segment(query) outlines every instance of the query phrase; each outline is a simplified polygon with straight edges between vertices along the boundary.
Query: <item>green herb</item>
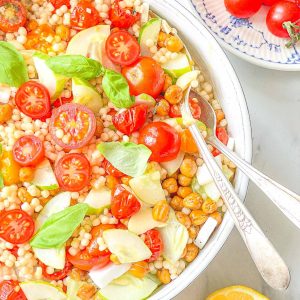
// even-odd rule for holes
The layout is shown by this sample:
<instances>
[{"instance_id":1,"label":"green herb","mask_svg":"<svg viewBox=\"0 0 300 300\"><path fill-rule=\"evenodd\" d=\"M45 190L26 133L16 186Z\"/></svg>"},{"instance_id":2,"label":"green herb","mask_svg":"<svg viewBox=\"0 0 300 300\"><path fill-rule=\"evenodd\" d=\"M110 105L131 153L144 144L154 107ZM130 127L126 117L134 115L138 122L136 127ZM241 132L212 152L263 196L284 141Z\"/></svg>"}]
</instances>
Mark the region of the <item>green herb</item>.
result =
<instances>
[{"instance_id":1,"label":"green herb","mask_svg":"<svg viewBox=\"0 0 300 300\"><path fill-rule=\"evenodd\" d=\"M148 160L152 152L146 146L129 142L109 142L105 143L98 144L98 149L105 158L116 168L125 174L134 177L142 175L146 169Z\"/></svg>"},{"instance_id":2,"label":"green herb","mask_svg":"<svg viewBox=\"0 0 300 300\"><path fill-rule=\"evenodd\" d=\"M134 98L130 96L128 83L127 82L125 78L120 74L114 71L110 70L106 70L105 74L102 81L102 86L105 93L109 99L116 107L121 108L127 108L133 105L135 100L134 99Z\"/></svg>"},{"instance_id":3,"label":"green herb","mask_svg":"<svg viewBox=\"0 0 300 300\"><path fill-rule=\"evenodd\" d=\"M72 235L76 228L79 226L88 210L89 206L83 202L78 204L67 208L61 211L50 216L43 225L31 241L30 244L33 247L45 249L50 248L58 248L62 246Z\"/></svg>"},{"instance_id":4,"label":"green herb","mask_svg":"<svg viewBox=\"0 0 300 300\"><path fill-rule=\"evenodd\" d=\"M88 80L98 77L104 74L105 69L98 61L85 57L81 55L59 55L61 56L50 57L46 62L47 66L56 74L64 75L66 77L76 77Z\"/></svg>"},{"instance_id":5,"label":"green herb","mask_svg":"<svg viewBox=\"0 0 300 300\"><path fill-rule=\"evenodd\" d=\"M289 21L282 24L283 28L285 28L287 31L290 37L290 39L288 43L286 45L287 48L290 48L295 45L300 41L300 27L299 25L295 25L299 23L299 19L298 21L293 23L294 22Z\"/></svg>"},{"instance_id":6,"label":"green herb","mask_svg":"<svg viewBox=\"0 0 300 300\"><path fill-rule=\"evenodd\" d=\"M19 87L25 82L29 80L28 75L26 64L23 57L17 50L13 45L7 42L0 41L0 83L8 85L14 87Z\"/></svg>"}]
</instances>

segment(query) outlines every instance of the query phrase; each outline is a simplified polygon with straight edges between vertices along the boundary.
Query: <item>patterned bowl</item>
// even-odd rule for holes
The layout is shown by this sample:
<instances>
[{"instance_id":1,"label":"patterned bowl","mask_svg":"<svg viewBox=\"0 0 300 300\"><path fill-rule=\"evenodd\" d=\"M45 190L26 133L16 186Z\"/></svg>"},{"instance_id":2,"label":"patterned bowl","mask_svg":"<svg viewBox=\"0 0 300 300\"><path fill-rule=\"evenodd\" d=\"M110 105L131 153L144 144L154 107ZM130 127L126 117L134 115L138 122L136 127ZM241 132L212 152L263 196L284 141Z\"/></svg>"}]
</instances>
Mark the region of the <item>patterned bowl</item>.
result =
<instances>
[{"instance_id":1,"label":"patterned bowl","mask_svg":"<svg viewBox=\"0 0 300 300\"><path fill-rule=\"evenodd\" d=\"M282 39L275 36L269 32L265 23L266 16L268 11L268 7L262 7L258 13L249 19L240 19L231 15L226 11L223 0L191 0L203 24L211 31L222 46L234 54L252 63L265 68L287 71L300 71L300 44L291 48L285 46L287 39Z\"/></svg>"}]
</instances>

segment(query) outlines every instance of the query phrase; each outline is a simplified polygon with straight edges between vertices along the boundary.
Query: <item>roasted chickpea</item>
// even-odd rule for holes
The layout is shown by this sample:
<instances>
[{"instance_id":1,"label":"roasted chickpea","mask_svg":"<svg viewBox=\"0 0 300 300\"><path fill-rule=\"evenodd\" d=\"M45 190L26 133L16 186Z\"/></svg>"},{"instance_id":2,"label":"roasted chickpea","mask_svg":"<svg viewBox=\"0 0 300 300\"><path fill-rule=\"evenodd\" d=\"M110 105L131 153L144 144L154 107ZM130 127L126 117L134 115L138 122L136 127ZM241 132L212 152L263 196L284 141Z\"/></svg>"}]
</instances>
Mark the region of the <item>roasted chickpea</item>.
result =
<instances>
[{"instance_id":1,"label":"roasted chickpea","mask_svg":"<svg viewBox=\"0 0 300 300\"><path fill-rule=\"evenodd\" d=\"M22 167L19 171L19 175L20 181L25 182L30 182L32 181L34 176L34 172L33 168L29 167Z\"/></svg>"},{"instance_id":2,"label":"roasted chickpea","mask_svg":"<svg viewBox=\"0 0 300 300\"><path fill-rule=\"evenodd\" d=\"M169 270L163 268L163 269L157 271L157 276L160 281L164 284L166 284L170 283L171 280Z\"/></svg>"},{"instance_id":3,"label":"roasted chickpea","mask_svg":"<svg viewBox=\"0 0 300 300\"><path fill-rule=\"evenodd\" d=\"M170 208L166 200L162 200L162 201L157 202L154 206L152 210L152 216L154 220L161 222L165 222L167 221L169 216Z\"/></svg>"},{"instance_id":4,"label":"roasted chickpea","mask_svg":"<svg viewBox=\"0 0 300 300\"><path fill-rule=\"evenodd\" d=\"M176 214L177 220L187 228L189 228L191 225L191 220L189 216L181 212L176 212Z\"/></svg>"},{"instance_id":5,"label":"roasted chickpea","mask_svg":"<svg viewBox=\"0 0 300 300\"><path fill-rule=\"evenodd\" d=\"M191 212L189 216L190 216L191 221L193 225L198 226L203 224L207 221L208 217L202 210L195 210Z\"/></svg>"},{"instance_id":6,"label":"roasted chickpea","mask_svg":"<svg viewBox=\"0 0 300 300\"><path fill-rule=\"evenodd\" d=\"M39 25L37 21L33 19L31 20L30 20L26 26L26 28L28 32L31 31L32 31L38 28Z\"/></svg>"},{"instance_id":7,"label":"roasted chickpea","mask_svg":"<svg viewBox=\"0 0 300 300\"><path fill-rule=\"evenodd\" d=\"M122 176L121 178L121 182L126 185L129 185L129 181L130 181L132 177L128 176Z\"/></svg>"},{"instance_id":8,"label":"roasted chickpea","mask_svg":"<svg viewBox=\"0 0 300 300\"><path fill-rule=\"evenodd\" d=\"M17 193L18 197L21 202L26 202L30 203L33 198L26 189L25 187L20 187L22 188L19 188Z\"/></svg>"},{"instance_id":9,"label":"roasted chickpea","mask_svg":"<svg viewBox=\"0 0 300 300\"><path fill-rule=\"evenodd\" d=\"M209 214L210 214L216 211L217 209L217 203L211 199L209 198L207 198L202 205L202 209L204 213Z\"/></svg>"},{"instance_id":10,"label":"roasted chickpea","mask_svg":"<svg viewBox=\"0 0 300 300\"><path fill-rule=\"evenodd\" d=\"M170 104L164 99L162 99L157 103L156 108L156 114L160 116L168 116L169 114L170 108Z\"/></svg>"},{"instance_id":11,"label":"roasted chickpea","mask_svg":"<svg viewBox=\"0 0 300 300\"><path fill-rule=\"evenodd\" d=\"M68 41L70 38L70 31L69 27L66 26L61 24L56 27L56 34L64 41Z\"/></svg>"},{"instance_id":12,"label":"roasted chickpea","mask_svg":"<svg viewBox=\"0 0 300 300\"><path fill-rule=\"evenodd\" d=\"M183 91L179 86L175 85L171 85L165 92L164 96L167 101L171 104L174 105L180 103L183 97Z\"/></svg>"},{"instance_id":13,"label":"roasted chickpea","mask_svg":"<svg viewBox=\"0 0 300 300\"><path fill-rule=\"evenodd\" d=\"M199 248L193 243L186 245L187 252L184 258L187 262L192 262L197 256L199 252Z\"/></svg>"},{"instance_id":14,"label":"roasted chickpea","mask_svg":"<svg viewBox=\"0 0 300 300\"><path fill-rule=\"evenodd\" d=\"M2 174L4 182L4 185L7 185L18 184L20 181L19 175L20 165L14 160L12 151L3 151L2 153L1 162L1 166L0 170Z\"/></svg>"},{"instance_id":15,"label":"roasted chickpea","mask_svg":"<svg viewBox=\"0 0 300 300\"><path fill-rule=\"evenodd\" d=\"M185 158L182 163L180 167L180 170L182 174L186 176L191 178L196 174L197 170L197 165L195 161L191 158Z\"/></svg>"},{"instance_id":16,"label":"roasted chickpea","mask_svg":"<svg viewBox=\"0 0 300 300\"><path fill-rule=\"evenodd\" d=\"M178 177L178 183L182 186L190 186L192 181L192 178L186 176L182 174L179 174Z\"/></svg>"},{"instance_id":17,"label":"roasted chickpea","mask_svg":"<svg viewBox=\"0 0 300 300\"><path fill-rule=\"evenodd\" d=\"M109 189L113 190L119 182L117 178L111 175L107 175L106 178L106 185Z\"/></svg>"},{"instance_id":18,"label":"roasted chickpea","mask_svg":"<svg viewBox=\"0 0 300 300\"><path fill-rule=\"evenodd\" d=\"M163 47L165 46L165 42L168 37L168 35L164 32L160 31L158 37L158 45L159 47Z\"/></svg>"},{"instance_id":19,"label":"roasted chickpea","mask_svg":"<svg viewBox=\"0 0 300 300\"><path fill-rule=\"evenodd\" d=\"M172 178L167 178L169 179L164 180L162 184L162 187L167 190L170 194L176 193L178 189L178 187L176 179Z\"/></svg>"},{"instance_id":20,"label":"roasted chickpea","mask_svg":"<svg viewBox=\"0 0 300 300\"><path fill-rule=\"evenodd\" d=\"M6 122L11 119L13 111L12 106L9 104L1 104L0 107L0 124L2 124Z\"/></svg>"},{"instance_id":21,"label":"roasted chickpea","mask_svg":"<svg viewBox=\"0 0 300 300\"><path fill-rule=\"evenodd\" d=\"M96 294L97 290L97 288L93 285L88 283L84 283L84 284L80 286L79 290L77 292L77 297L79 297L81 299L90 299Z\"/></svg>"},{"instance_id":22,"label":"roasted chickpea","mask_svg":"<svg viewBox=\"0 0 300 300\"><path fill-rule=\"evenodd\" d=\"M95 136L98 138L100 138L102 133L103 133L104 129L104 127L102 119L98 116L96 118L96 125Z\"/></svg>"},{"instance_id":23,"label":"roasted chickpea","mask_svg":"<svg viewBox=\"0 0 300 300\"><path fill-rule=\"evenodd\" d=\"M183 207L183 199L180 197L176 195L177 196L174 196L171 200L169 204L170 204L170 205L174 210L181 211Z\"/></svg>"},{"instance_id":24,"label":"roasted chickpea","mask_svg":"<svg viewBox=\"0 0 300 300\"><path fill-rule=\"evenodd\" d=\"M199 227L197 226L190 226L188 229L189 237L193 240L195 240L197 236L199 231Z\"/></svg>"},{"instance_id":25,"label":"roasted chickpea","mask_svg":"<svg viewBox=\"0 0 300 300\"><path fill-rule=\"evenodd\" d=\"M172 79L168 74L164 74L165 81L164 82L163 92L165 92L172 84Z\"/></svg>"},{"instance_id":26,"label":"roasted chickpea","mask_svg":"<svg viewBox=\"0 0 300 300\"><path fill-rule=\"evenodd\" d=\"M188 195L192 193L192 191L191 187L179 187L177 191L177 195L182 198L184 198L188 196Z\"/></svg>"},{"instance_id":27,"label":"roasted chickpea","mask_svg":"<svg viewBox=\"0 0 300 300\"><path fill-rule=\"evenodd\" d=\"M202 199L200 195L196 193L193 192L183 199L183 206L192 210L196 210L201 208L202 203Z\"/></svg>"},{"instance_id":28,"label":"roasted chickpea","mask_svg":"<svg viewBox=\"0 0 300 300\"><path fill-rule=\"evenodd\" d=\"M166 39L165 44L167 49L172 52L180 52L183 48L183 44L179 38L175 36L171 36Z\"/></svg>"},{"instance_id":29,"label":"roasted chickpea","mask_svg":"<svg viewBox=\"0 0 300 300\"><path fill-rule=\"evenodd\" d=\"M209 217L210 217L214 218L217 222L217 225L220 225L222 221L222 216L220 212L216 211L215 212L209 215Z\"/></svg>"},{"instance_id":30,"label":"roasted chickpea","mask_svg":"<svg viewBox=\"0 0 300 300\"><path fill-rule=\"evenodd\" d=\"M140 261L140 262L133 263L129 271L132 275L139 278L143 278L148 272L149 271L149 267L148 263L144 261Z\"/></svg>"},{"instance_id":31,"label":"roasted chickpea","mask_svg":"<svg viewBox=\"0 0 300 300\"><path fill-rule=\"evenodd\" d=\"M225 114L224 113L221 109L218 109L215 111L217 122L218 123L225 118Z\"/></svg>"}]
</instances>

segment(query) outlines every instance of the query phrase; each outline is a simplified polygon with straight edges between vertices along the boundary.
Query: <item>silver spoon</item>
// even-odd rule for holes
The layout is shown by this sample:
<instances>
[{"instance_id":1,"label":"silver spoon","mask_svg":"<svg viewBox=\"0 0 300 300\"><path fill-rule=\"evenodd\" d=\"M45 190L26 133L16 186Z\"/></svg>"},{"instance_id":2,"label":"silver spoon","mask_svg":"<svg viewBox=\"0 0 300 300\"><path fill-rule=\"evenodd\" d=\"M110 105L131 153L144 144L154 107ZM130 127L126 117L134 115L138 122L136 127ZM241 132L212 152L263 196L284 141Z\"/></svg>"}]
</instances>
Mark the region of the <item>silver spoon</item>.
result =
<instances>
[{"instance_id":1,"label":"silver spoon","mask_svg":"<svg viewBox=\"0 0 300 300\"><path fill-rule=\"evenodd\" d=\"M188 127L205 162L217 186L237 228L246 245L253 260L256 265L258 270L265 281L274 289L283 290L288 287L290 279L289 271L285 263L264 234L254 219L238 197L230 183L224 175L211 154L203 137L192 116L189 105L190 88L186 91L184 103L181 106L181 111L185 125ZM214 122L214 116L210 116Z\"/></svg>"}]
</instances>

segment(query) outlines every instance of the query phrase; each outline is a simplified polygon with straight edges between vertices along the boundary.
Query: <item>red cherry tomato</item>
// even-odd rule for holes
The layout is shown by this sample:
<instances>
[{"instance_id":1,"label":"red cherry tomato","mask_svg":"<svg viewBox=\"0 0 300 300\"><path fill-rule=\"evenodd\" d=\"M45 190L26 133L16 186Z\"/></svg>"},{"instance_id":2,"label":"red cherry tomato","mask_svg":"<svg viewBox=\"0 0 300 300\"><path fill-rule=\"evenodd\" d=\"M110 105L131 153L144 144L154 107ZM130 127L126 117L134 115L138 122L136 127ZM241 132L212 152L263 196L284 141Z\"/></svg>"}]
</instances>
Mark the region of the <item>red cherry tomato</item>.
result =
<instances>
[{"instance_id":1,"label":"red cherry tomato","mask_svg":"<svg viewBox=\"0 0 300 300\"><path fill-rule=\"evenodd\" d=\"M139 144L143 144L149 148L152 152L151 157L150 155L150 160L154 161L159 162L169 161L175 159L177 155L180 150L181 143L180 136L175 129L166 123L162 122L152 122L141 129L138 141Z\"/></svg>"},{"instance_id":2,"label":"red cherry tomato","mask_svg":"<svg viewBox=\"0 0 300 300\"><path fill-rule=\"evenodd\" d=\"M200 118L201 114L201 109L198 103L193 101L192 99L189 99L189 103L190 107L193 117L193 118L198 119Z\"/></svg>"},{"instance_id":3,"label":"red cherry tomato","mask_svg":"<svg viewBox=\"0 0 300 300\"><path fill-rule=\"evenodd\" d=\"M289 21L295 23L297 24L295 25L300 25L299 18L300 20L300 10L299 6L295 3L288 1L279 1L271 7L267 15L266 21L269 31L276 36L284 38L288 38L289 34L285 28L283 28L283 23Z\"/></svg>"},{"instance_id":4,"label":"red cherry tomato","mask_svg":"<svg viewBox=\"0 0 300 300\"><path fill-rule=\"evenodd\" d=\"M55 167L55 175L58 181L60 187L67 191L75 192L81 190L89 184L90 180L91 169L90 164L86 157L82 154L76 153L70 153L72 154L67 154L60 159L57 163Z\"/></svg>"},{"instance_id":5,"label":"red cherry tomato","mask_svg":"<svg viewBox=\"0 0 300 300\"><path fill-rule=\"evenodd\" d=\"M47 271L47 266L43 263L40 261L39 260L39 264L42 268L42 271L43 277L47 279L52 281L53 280L61 280L68 276L72 268L72 264L71 263L67 261L65 265L64 269L60 270L57 271L52 274L48 274Z\"/></svg>"},{"instance_id":6,"label":"red cherry tomato","mask_svg":"<svg viewBox=\"0 0 300 300\"><path fill-rule=\"evenodd\" d=\"M169 113L169 116L172 118L177 118L182 116L181 114L180 107L177 105L171 105Z\"/></svg>"},{"instance_id":7,"label":"red cherry tomato","mask_svg":"<svg viewBox=\"0 0 300 300\"><path fill-rule=\"evenodd\" d=\"M248 18L254 15L260 8L262 4L262 0L224 0L225 6L228 11L234 16L238 18Z\"/></svg>"},{"instance_id":8,"label":"red cherry tomato","mask_svg":"<svg viewBox=\"0 0 300 300\"><path fill-rule=\"evenodd\" d=\"M129 8L120 8L119 4L120 0L116 0L111 6L109 13L109 18L112 23L112 26L115 27L127 29L140 19L140 14L134 11L133 9Z\"/></svg>"},{"instance_id":9,"label":"red cherry tomato","mask_svg":"<svg viewBox=\"0 0 300 300\"><path fill-rule=\"evenodd\" d=\"M70 0L50 0L51 3L55 9L59 9L61 6L66 5L69 9L70 7L71 9Z\"/></svg>"},{"instance_id":10,"label":"red cherry tomato","mask_svg":"<svg viewBox=\"0 0 300 300\"><path fill-rule=\"evenodd\" d=\"M224 144L227 145L229 137L228 136L227 130L223 127L218 127L216 130L216 135L219 140ZM216 156L220 154L220 151L214 148L212 152L213 156Z\"/></svg>"},{"instance_id":11,"label":"red cherry tomato","mask_svg":"<svg viewBox=\"0 0 300 300\"><path fill-rule=\"evenodd\" d=\"M139 202L135 196L126 189L123 185L119 184L118 184L112 192L111 211L112 215L118 219L123 219L128 218L136 213L140 210L141 206L140 202Z\"/></svg>"},{"instance_id":12,"label":"red cherry tomato","mask_svg":"<svg viewBox=\"0 0 300 300\"><path fill-rule=\"evenodd\" d=\"M0 214L0 237L6 241L13 244L22 244L28 241L32 236L34 232L34 222L31 216L24 211L20 209L13 209L15 210L3 211Z\"/></svg>"},{"instance_id":13,"label":"red cherry tomato","mask_svg":"<svg viewBox=\"0 0 300 300\"><path fill-rule=\"evenodd\" d=\"M105 170L107 174L111 175L118 178L124 176L124 173L123 173L114 167L108 160L104 159L103 163L102 161L102 166Z\"/></svg>"},{"instance_id":14,"label":"red cherry tomato","mask_svg":"<svg viewBox=\"0 0 300 300\"><path fill-rule=\"evenodd\" d=\"M26 21L26 15L27 13L25 8L21 1L9 0L0 0L0 30L1 30L6 33L19 31L18 30L19 28L25 25Z\"/></svg>"},{"instance_id":15,"label":"red cherry tomato","mask_svg":"<svg viewBox=\"0 0 300 300\"><path fill-rule=\"evenodd\" d=\"M136 61L139 56L140 52L140 47L135 37L134 37L126 31L122 30L117 30L119 31L112 32L106 41L106 52L108 57L113 63L118 64L122 66L126 66L130 65Z\"/></svg>"},{"instance_id":16,"label":"red cherry tomato","mask_svg":"<svg viewBox=\"0 0 300 300\"><path fill-rule=\"evenodd\" d=\"M110 255L97 256L93 256L89 254L87 250L83 250L74 256L71 255L67 249L67 260L73 265L77 268L86 271L88 271L92 269L100 269L106 266L110 261Z\"/></svg>"},{"instance_id":17,"label":"red cherry tomato","mask_svg":"<svg viewBox=\"0 0 300 300\"><path fill-rule=\"evenodd\" d=\"M145 233L145 238L144 242L150 250L152 252L152 256L146 261L151 262L152 262L158 259L162 253L163 251L164 246L163 243L161 236L158 230L154 229L150 230Z\"/></svg>"},{"instance_id":18,"label":"red cherry tomato","mask_svg":"<svg viewBox=\"0 0 300 300\"><path fill-rule=\"evenodd\" d=\"M72 96L68 98L64 97L60 97L54 101L53 105L56 109L57 108L63 105L64 104L72 102L73 98L73 96Z\"/></svg>"},{"instance_id":19,"label":"red cherry tomato","mask_svg":"<svg viewBox=\"0 0 300 300\"><path fill-rule=\"evenodd\" d=\"M112 121L117 130L127 135L130 135L131 133L136 131L142 127L146 121L148 108L147 105L141 104L135 106L125 110L122 110L114 115Z\"/></svg>"},{"instance_id":20,"label":"red cherry tomato","mask_svg":"<svg viewBox=\"0 0 300 300\"><path fill-rule=\"evenodd\" d=\"M43 160L44 156L44 147L42 141L37 137L33 135L27 135L29 136L24 136L18 139L15 143L13 147L13 152L14 160L23 166L34 166L36 165Z\"/></svg>"},{"instance_id":21,"label":"red cherry tomato","mask_svg":"<svg viewBox=\"0 0 300 300\"><path fill-rule=\"evenodd\" d=\"M15 102L20 111L33 119L40 119L48 115L51 109L50 100L50 96L48 91L46 87L39 83L34 81L28 81L21 86L18 90L15 97Z\"/></svg>"},{"instance_id":22,"label":"red cherry tomato","mask_svg":"<svg viewBox=\"0 0 300 300\"><path fill-rule=\"evenodd\" d=\"M3 300L27 300L27 299L21 288L20 289L18 281L9 280L5 280L1 282L0 283L0 299ZM19 289L17 292L16 289L19 288Z\"/></svg>"},{"instance_id":23,"label":"red cherry tomato","mask_svg":"<svg viewBox=\"0 0 300 300\"><path fill-rule=\"evenodd\" d=\"M106 230L111 229L115 229L116 227L116 225L110 224L100 224L100 225L93 227L92 231L91 232L92 238L87 248L88 253L92 256L98 256L109 255L112 253L107 249L106 249L102 251L99 250L99 245L97 241L97 238L102 237L103 232Z\"/></svg>"},{"instance_id":24,"label":"red cherry tomato","mask_svg":"<svg viewBox=\"0 0 300 300\"><path fill-rule=\"evenodd\" d=\"M122 71L123 76L127 79L129 86L131 94L136 96L143 93L150 95L155 98L162 92L164 84L165 77L164 76L164 72L160 65L156 61L149 57L140 57L133 65L123 68Z\"/></svg>"},{"instance_id":25,"label":"red cherry tomato","mask_svg":"<svg viewBox=\"0 0 300 300\"><path fill-rule=\"evenodd\" d=\"M79 30L89 28L96 25L100 23L101 19L98 12L95 8L91 3L92 2L85 0L81 0L73 10L71 13L71 21L70 23L72 27Z\"/></svg>"},{"instance_id":26,"label":"red cherry tomato","mask_svg":"<svg viewBox=\"0 0 300 300\"><path fill-rule=\"evenodd\" d=\"M53 139L57 144L63 148L68 149L75 149L80 148L84 146L90 141L94 134L96 129L96 120L93 112L88 108L86 106L74 103L67 103L54 110L51 118L50 125L50 133ZM62 138L57 134L58 130L62 130L64 137ZM63 140L66 135L67 139Z\"/></svg>"},{"instance_id":27,"label":"red cherry tomato","mask_svg":"<svg viewBox=\"0 0 300 300\"><path fill-rule=\"evenodd\" d=\"M271 6L280 1L281 0L264 0L262 1L263 5L270 6Z\"/></svg>"}]
</instances>

